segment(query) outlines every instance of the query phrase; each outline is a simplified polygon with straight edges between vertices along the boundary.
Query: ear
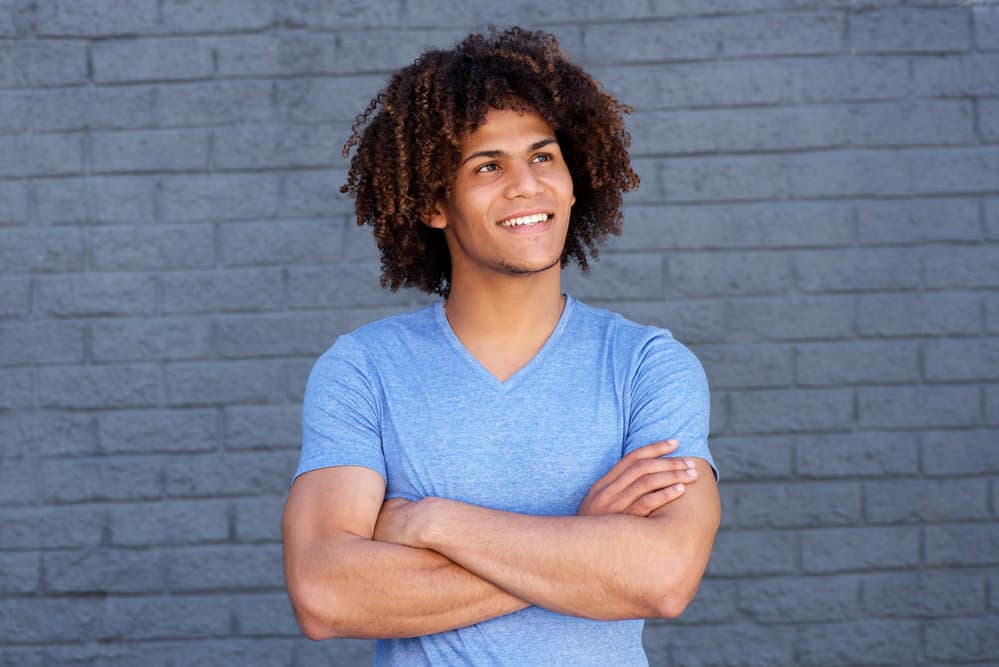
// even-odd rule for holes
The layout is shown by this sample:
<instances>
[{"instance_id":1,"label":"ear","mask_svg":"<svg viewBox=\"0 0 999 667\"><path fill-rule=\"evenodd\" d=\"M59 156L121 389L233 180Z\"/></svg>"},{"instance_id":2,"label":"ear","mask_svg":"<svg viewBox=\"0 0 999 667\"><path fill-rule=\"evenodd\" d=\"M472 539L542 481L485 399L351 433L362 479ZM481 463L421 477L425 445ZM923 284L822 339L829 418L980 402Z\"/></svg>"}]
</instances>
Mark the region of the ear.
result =
<instances>
[{"instance_id":1,"label":"ear","mask_svg":"<svg viewBox=\"0 0 999 667\"><path fill-rule=\"evenodd\" d=\"M429 213L425 214L423 220L424 224L430 227L444 230L447 226L447 218L444 205L442 201L438 200L433 205Z\"/></svg>"}]
</instances>

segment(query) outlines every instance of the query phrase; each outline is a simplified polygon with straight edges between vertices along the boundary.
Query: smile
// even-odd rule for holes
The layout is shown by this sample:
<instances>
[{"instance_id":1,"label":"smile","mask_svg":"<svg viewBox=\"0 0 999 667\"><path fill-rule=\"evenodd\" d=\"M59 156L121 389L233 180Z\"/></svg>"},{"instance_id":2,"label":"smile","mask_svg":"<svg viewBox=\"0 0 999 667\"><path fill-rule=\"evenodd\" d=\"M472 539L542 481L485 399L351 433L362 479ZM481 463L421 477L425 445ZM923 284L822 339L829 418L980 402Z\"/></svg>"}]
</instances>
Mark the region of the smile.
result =
<instances>
[{"instance_id":1,"label":"smile","mask_svg":"<svg viewBox=\"0 0 999 667\"><path fill-rule=\"evenodd\" d=\"M528 226L532 226L545 221L549 219L549 214L545 213L539 213L520 217L511 218L498 223L501 226L505 227Z\"/></svg>"}]
</instances>

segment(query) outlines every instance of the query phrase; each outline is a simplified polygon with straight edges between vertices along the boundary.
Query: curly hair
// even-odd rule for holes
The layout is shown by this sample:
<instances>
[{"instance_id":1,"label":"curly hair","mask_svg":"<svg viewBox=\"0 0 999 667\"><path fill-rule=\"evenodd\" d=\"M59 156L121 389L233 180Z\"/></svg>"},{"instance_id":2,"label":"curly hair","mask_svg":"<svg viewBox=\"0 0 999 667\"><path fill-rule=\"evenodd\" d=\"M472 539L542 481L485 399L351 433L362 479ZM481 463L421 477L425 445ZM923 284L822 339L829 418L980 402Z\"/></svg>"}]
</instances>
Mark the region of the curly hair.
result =
<instances>
[{"instance_id":1,"label":"curly hair","mask_svg":"<svg viewBox=\"0 0 999 667\"><path fill-rule=\"evenodd\" d=\"M463 138L478 129L490 109L511 109L537 112L554 130L572 178L575 198L560 266L565 267L573 258L584 272L588 270L587 253L597 258L597 247L609 234L620 235L622 193L637 188L640 177L632 170L628 153L630 139L622 115L633 110L615 100L583 69L569 61L552 34L513 28L500 32L491 27L486 34L471 34L450 50L427 50L412 64L396 72L383 89L356 118L342 154L347 157L352 147L357 146L342 192L354 196L358 225L371 224L381 255L381 285L395 291L404 285L447 296L450 287L451 261L443 232L423 224L435 203L450 196Z\"/></svg>"}]
</instances>

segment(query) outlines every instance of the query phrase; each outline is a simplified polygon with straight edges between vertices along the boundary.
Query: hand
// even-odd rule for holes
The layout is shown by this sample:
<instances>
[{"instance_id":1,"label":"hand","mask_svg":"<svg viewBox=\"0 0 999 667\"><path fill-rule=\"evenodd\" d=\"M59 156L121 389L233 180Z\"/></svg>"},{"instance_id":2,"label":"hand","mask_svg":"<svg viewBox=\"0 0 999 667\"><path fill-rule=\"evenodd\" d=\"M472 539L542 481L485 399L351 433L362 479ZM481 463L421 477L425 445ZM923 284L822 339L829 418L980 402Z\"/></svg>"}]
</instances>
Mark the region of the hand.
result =
<instances>
[{"instance_id":1,"label":"hand","mask_svg":"<svg viewBox=\"0 0 999 667\"><path fill-rule=\"evenodd\" d=\"M373 536L373 540L415 546L417 503L403 498L395 498L384 501L377 520Z\"/></svg>"},{"instance_id":2,"label":"hand","mask_svg":"<svg viewBox=\"0 0 999 667\"><path fill-rule=\"evenodd\" d=\"M695 482L697 475L693 460L677 458L658 458L675 450L679 442L673 439L654 443L634 450L622 458L611 470L592 485L578 510L576 515L625 514L644 517L684 494L684 485Z\"/></svg>"}]
</instances>

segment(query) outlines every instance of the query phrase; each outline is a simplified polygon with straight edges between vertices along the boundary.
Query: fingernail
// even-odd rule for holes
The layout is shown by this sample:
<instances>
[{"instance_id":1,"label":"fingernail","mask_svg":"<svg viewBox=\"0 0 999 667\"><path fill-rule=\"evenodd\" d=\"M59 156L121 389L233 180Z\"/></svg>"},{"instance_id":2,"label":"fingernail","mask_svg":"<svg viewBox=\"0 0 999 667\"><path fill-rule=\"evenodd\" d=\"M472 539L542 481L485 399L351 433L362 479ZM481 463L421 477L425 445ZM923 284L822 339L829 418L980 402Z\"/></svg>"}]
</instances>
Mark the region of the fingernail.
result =
<instances>
[{"instance_id":1,"label":"fingernail","mask_svg":"<svg viewBox=\"0 0 999 667\"><path fill-rule=\"evenodd\" d=\"M695 466L694 462L690 459L684 459L684 461L685 465L689 468L694 468Z\"/></svg>"},{"instance_id":2,"label":"fingernail","mask_svg":"<svg viewBox=\"0 0 999 667\"><path fill-rule=\"evenodd\" d=\"M696 478L697 477L697 473L696 469L692 468L689 469L685 471L688 476Z\"/></svg>"},{"instance_id":3,"label":"fingernail","mask_svg":"<svg viewBox=\"0 0 999 667\"><path fill-rule=\"evenodd\" d=\"M681 483L677 483L679 484L674 485L674 489L678 492L682 492L684 489L684 485Z\"/></svg>"}]
</instances>

